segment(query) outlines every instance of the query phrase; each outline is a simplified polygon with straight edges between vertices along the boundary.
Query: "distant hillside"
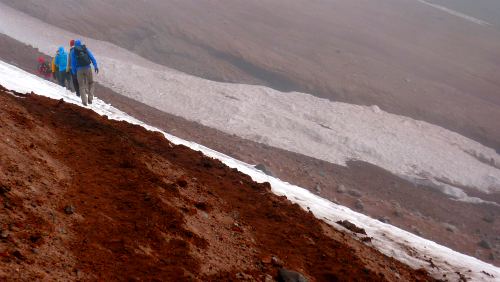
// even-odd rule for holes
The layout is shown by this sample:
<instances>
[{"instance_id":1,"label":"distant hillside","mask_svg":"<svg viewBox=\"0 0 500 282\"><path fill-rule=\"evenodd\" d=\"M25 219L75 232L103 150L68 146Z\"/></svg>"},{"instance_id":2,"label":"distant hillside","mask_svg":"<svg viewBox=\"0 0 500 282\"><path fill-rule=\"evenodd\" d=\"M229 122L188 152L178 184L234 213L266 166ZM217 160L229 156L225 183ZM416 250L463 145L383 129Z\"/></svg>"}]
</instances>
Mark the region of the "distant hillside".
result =
<instances>
[{"instance_id":1,"label":"distant hillside","mask_svg":"<svg viewBox=\"0 0 500 282\"><path fill-rule=\"evenodd\" d=\"M84 35L114 43L133 51L148 59L188 73L214 80L266 85L285 91L297 90L334 100L365 105L377 104L383 110L423 120L448 128L500 151L500 130L496 122L500 117L500 83L500 32L468 21L416 1L386 0L319 1L289 0L286 5L277 0L263 1L201 1L191 0L175 1L153 0L147 1L123 0L119 1L35 0L0 0L11 6L59 27Z\"/></svg>"}]
</instances>

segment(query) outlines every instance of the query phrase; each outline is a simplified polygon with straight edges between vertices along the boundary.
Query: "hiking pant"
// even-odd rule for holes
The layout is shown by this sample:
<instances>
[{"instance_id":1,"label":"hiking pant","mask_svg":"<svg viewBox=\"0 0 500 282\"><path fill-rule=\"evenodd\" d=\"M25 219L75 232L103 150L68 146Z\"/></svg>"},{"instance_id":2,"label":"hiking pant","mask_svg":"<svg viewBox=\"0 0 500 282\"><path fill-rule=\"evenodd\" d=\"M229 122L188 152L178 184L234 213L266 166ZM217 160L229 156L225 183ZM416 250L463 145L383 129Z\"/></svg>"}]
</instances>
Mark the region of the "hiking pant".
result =
<instances>
[{"instance_id":1,"label":"hiking pant","mask_svg":"<svg viewBox=\"0 0 500 282\"><path fill-rule=\"evenodd\" d=\"M79 85L78 81L77 76L76 74L71 73L72 82L73 86L73 88L75 91L77 96L80 97L80 92Z\"/></svg>"},{"instance_id":2,"label":"hiking pant","mask_svg":"<svg viewBox=\"0 0 500 282\"><path fill-rule=\"evenodd\" d=\"M80 68L77 72L77 78L79 86L80 91L80 95L82 100L83 105L87 106L89 102L91 104L92 104L94 89L94 83L93 78L92 69L93 68L90 67L86 68Z\"/></svg>"},{"instance_id":3,"label":"hiking pant","mask_svg":"<svg viewBox=\"0 0 500 282\"><path fill-rule=\"evenodd\" d=\"M71 90L70 74L68 72L64 71L60 72L59 71L58 77L57 75L59 85L60 85L67 88L69 90Z\"/></svg>"}]
</instances>

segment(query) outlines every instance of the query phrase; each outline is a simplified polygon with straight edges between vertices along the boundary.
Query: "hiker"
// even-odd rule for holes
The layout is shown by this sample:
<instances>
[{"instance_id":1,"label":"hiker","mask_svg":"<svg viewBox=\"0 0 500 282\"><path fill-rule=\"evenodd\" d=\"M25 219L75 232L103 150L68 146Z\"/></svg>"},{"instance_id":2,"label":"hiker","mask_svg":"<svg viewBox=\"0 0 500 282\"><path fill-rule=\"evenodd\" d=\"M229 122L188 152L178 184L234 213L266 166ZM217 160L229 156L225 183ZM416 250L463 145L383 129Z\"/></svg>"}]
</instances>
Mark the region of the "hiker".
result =
<instances>
[{"instance_id":1,"label":"hiker","mask_svg":"<svg viewBox=\"0 0 500 282\"><path fill-rule=\"evenodd\" d=\"M75 90L77 97L80 97L80 91L78 82L77 75L72 73L71 68L71 55L68 56L67 71L71 76L72 81L73 85L73 89ZM70 51L69 53L70 55L74 47L75 40L71 40L70 43Z\"/></svg>"},{"instance_id":2,"label":"hiker","mask_svg":"<svg viewBox=\"0 0 500 282\"><path fill-rule=\"evenodd\" d=\"M60 46L54 58L54 65L57 69L58 70L54 70L57 74L58 83L62 86L68 88L66 89L71 90L70 74L69 75L67 63L68 65L68 54L65 50L63 46Z\"/></svg>"},{"instance_id":3,"label":"hiker","mask_svg":"<svg viewBox=\"0 0 500 282\"><path fill-rule=\"evenodd\" d=\"M57 82L59 81L59 77L58 68L55 64L55 57L53 57L51 62L51 66L52 78ZM56 54L57 56L57 51Z\"/></svg>"},{"instance_id":4,"label":"hiker","mask_svg":"<svg viewBox=\"0 0 500 282\"><path fill-rule=\"evenodd\" d=\"M80 90L80 94L84 107L92 103L94 91L94 84L91 64L93 64L96 73L97 75L99 71L97 63L92 53L86 46L82 44L80 40L75 40L74 48L72 50L70 54L71 58L71 69L72 73L77 75L77 78Z\"/></svg>"},{"instance_id":5,"label":"hiker","mask_svg":"<svg viewBox=\"0 0 500 282\"><path fill-rule=\"evenodd\" d=\"M38 56L38 65L37 70L39 75L45 77L46 79L50 78L51 74L51 69L48 63L46 62L44 57L40 56L39 58Z\"/></svg>"}]
</instances>

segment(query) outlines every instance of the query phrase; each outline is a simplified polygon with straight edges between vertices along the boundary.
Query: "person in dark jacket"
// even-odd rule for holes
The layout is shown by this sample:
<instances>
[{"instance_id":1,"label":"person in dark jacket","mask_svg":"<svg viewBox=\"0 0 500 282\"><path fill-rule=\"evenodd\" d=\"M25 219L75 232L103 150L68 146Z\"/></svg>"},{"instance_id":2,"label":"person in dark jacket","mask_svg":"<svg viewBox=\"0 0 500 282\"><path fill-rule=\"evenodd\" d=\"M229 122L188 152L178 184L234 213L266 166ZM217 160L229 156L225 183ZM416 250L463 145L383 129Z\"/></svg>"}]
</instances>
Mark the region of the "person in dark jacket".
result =
<instances>
[{"instance_id":1,"label":"person in dark jacket","mask_svg":"<svg viewBox=\"0 0 500 282\"><path fill-rule=\"evenodd\" d=\"M67 71L70 75L72 80L73 88L75 91L77 96L80 97L80 91L78 82L77 75L72 73L71 68L71 55L68 55ZM70 50L69 54L70 54L74 47L75 40L71 40L70 43Z\"/></svg>"},{"instance_id":2,"label":"person in dark jacket","mask_svg":"<svg viewBox=\"0 0 500 282\"><path fill-rule=\"evenodd\" d=\"M94 93L94 85L92 69L91 63L92 64L97 75L99 69L97 63L92 53L86 46L82 44L80 40L75 40L75 44L73 48L70 53L71 71L74 74L76 74L80 90L80 94L82 101L83 105L87 106L88 104L92 104Z\"/></svg>"}]
</instances>

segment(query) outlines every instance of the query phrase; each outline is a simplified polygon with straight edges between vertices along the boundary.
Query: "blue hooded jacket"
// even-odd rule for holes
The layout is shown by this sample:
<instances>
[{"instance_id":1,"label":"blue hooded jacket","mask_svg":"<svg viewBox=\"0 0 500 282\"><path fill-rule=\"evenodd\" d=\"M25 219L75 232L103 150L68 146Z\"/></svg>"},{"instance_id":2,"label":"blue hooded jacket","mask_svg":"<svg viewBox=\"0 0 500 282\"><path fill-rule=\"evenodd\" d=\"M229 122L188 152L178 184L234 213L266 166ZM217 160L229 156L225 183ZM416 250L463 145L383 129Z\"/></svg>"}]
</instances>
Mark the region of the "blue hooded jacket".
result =
<instances>
[{"instance_id":1,"label":"blue hooded jacket","mask_svg":"<svg viewBox=\"0 0 500 282\"><path fill-rule=\"evenodd\" d=\"M67 69L68 59L68 55L66 51L65 52L64 47L60 46L58 50L55 58L54 63L58 68L60 72L65 72Z\"/></svg>"},{"instance_id":2,"label":"blue hooded jacket","mask_svg":"<svg viewBox=\"0 0 500 282\"><path fill-rule=\"evenodd\" d=\"M72 48L70 52L71 69L71 73L76 74L79 69L82 69L89 68L92 66L77 66L77 62L76 57L74 53L74 48ZM92 63L93 64L95 69L98 69L98 66L96 61L91 51L87 48L87 51ZM80 40L75 40L75 44L74 45L75 47L79 46L83 46L82 45Z\"/></svg>"}]
</instances>

